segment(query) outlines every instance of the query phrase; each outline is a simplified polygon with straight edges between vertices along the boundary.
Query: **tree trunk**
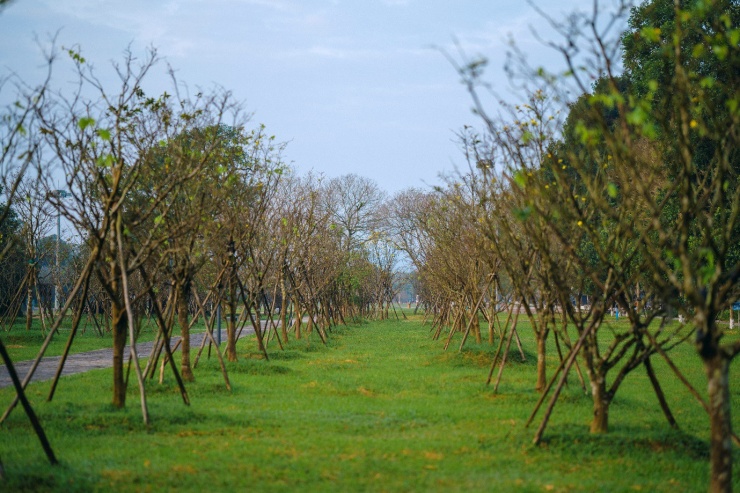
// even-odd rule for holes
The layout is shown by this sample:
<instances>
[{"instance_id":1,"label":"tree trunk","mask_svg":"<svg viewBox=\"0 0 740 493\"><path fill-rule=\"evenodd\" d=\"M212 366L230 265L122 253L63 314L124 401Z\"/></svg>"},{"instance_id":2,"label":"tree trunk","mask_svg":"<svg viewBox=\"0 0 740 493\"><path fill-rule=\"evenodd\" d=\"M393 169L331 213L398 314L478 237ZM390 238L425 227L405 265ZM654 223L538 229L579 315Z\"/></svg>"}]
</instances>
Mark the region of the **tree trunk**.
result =
<instances>
[{"instance_id":1,"label":"tree trunk","mask_svg":"<svg viewBox=\"0 0 740 493\"><path fill-rule=\"evenodd\" d=\"M227 356L227 360L231 362L237 361L236 344L236 322L237 318L236 311L236 291L232 284L229 302L228 301L229 315L227 326L227 346L226 350Z\"/></svg>"},{"instance_id":2,"label":"tree trunk","mask_svg":"<svg viewBox=\"0 0 740 493\"><path fill-rule=\"evenodd\" d=\"M296 339L301 339L301 330L302 320L303 314L300 305L294 302L295 310L295 319L294 323L295 325L295 331Z\"/></svg>"},{"instance_id":3,"label":"tree trunk","mask_svg":"<svg viewBox=\"0 0 740 493\"><path fill-rule=\"evenodd\" d=\"M113 406L120 408L125 407L126 391L124 368L124 352L128 331L128 325L127 314L124 306L120 306L115 300L111 308L111 317L113 341Z\"/></svg>"},{"instance_id":4,"label":"tree trunk","mask_svg":"<svg viewBox=\"0 0 740 493\"><path fill-rule=\"evenodd\" d=\"M536 391L540 393L544 391L547 385L546 364L546 333L537 333L535 334L537 341L537 376Z\"/></svg>"},{"instance_id":5,"label":"tree trunk","mask_svg":"<svg viewBox=\"0 0 740 493\"><path fill-rule=\"evenodd\" d=\"M496 315L496 309L497 307L495 302L491 302L489 307L488 328L488 340L489 344L493 345L494 343L495 319Z\"/></svg>"},{"instance_id":6,"label":"tree trunk","mask_svg":"<svg viewBox=\"0 0 740 493\"><path fill-rule=\"evenodd\" d=\"M33 315L33 289L34 285L33 281L34 277L34 273L32 272L29 277L27 281L27 294L26 317L26 330L29 331L31 330Z\"/></svg>"},{"instance_id":7,"label":"tree trunk","mask_svg":"<svg viewBox=\"0 0 740 493\"><path fill-rule=\"evenodd\" d=\"M179 290L178 297L178 320L181 330L181 376L184 381L193 382L195 379L192 370L190 360L190 342L188 312L189 290L187 281L178 285Z\"/></svg>"},{"instance_id":8,"label":"tree trunk","mask_svg":"<svg viewBox=\"0 0 740 493\"><path fill-rule=\"evenodd\" d=\"M229 316L228 314L226 341L227 344L226 349L227 361L234 362L238 360L236 350L236 315L233 305L229 303Z\"/></svg>"},{"instance_id":9,"label":"tree trunk","mask_svg":"<svg viewBox=\"0 0 740 493\"><path fill-rule=\"evenodd\" d=\"M481 344L482 340L480 326L480 321L478 315L477 309L472 312L471 316L472 324L472 330L474 334L477 344Z\"/></svg>"},{"instance_id":10,"label":"tree trunk","mask_svg":"<svg viewBox=\"0 0 740 493\"><path fill-rule=\"evenodd\" d=\"M287 295L284 283L281 281L281 300L282 300L280 309L281 323L281 328L283 339L287 344L288 338L288 326L287 328L288 318L287 316L288 312L288 302Z\"/></svg>"},{"instance_id":11,"label":"tree trunk","mask_svg":"<svg viewBox=\"0 0 740 493\"><path fill-rule=\"evenodd\" d=\"M710 464L711 470L709 491L713 493L732 491L732 457L731 434L731 414L728 376L729 372L729 360L723 356L721 352L717 352L713 357L704 361L708 382L710 429Z\"/></svg>"},{"instance_id":12,"label":"tree trunk","mask_svg":"<svg viewBox=\"0 0 740 493\"><path fill-rule=\"evenodd\" d=\"M607 392L605 379L601 375L594 378L591 374L591 382L593 405L593 419L590 428L590 433L606 433L608 430L608 416L610 401L611 399Z\"/></svg>"}]
</instances>

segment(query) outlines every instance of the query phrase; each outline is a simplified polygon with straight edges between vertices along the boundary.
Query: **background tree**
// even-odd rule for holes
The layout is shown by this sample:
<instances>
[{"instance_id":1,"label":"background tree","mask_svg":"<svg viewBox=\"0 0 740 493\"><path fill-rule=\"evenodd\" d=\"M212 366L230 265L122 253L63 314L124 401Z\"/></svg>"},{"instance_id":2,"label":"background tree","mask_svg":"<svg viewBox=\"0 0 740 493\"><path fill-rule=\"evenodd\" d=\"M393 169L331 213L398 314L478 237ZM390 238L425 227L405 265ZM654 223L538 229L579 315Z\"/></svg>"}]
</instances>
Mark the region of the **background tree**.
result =
<instances>
[{"instance_id":1,"label":"background tree","mask_svg":"<svg viewBox=\"0 0 740 493\"><path fill-rule=\"evenodd\" d=\"M17 202L16 209L23 224L22 234L25 259L25 274L20 289L25 291L26 315L26 330L30 330L33 316L33 305L34 295L39 305L41 319L45 326L44 314L41 305L42 300L39 285L39 270L42 264L51 264L53 252L50 242L41 241L50 234L53 228L53 221L52 212L46 199L47 192L42 187L42 182L38 176L28 176L21 183L18 190L19 194L23 199Z\"/></svg>"},{"instance_id":2,"label":"background tree","mask_svg":"<svg viewBox=\"0 0 740 493\"><path fill-rule=\"evenodd\" d=\"M328 181L323 196L323 203L342 237L342 247L344 251L350 252L357 249L370 239L371 233L378 228L379 218L378 213L385 198L385 193L370 179L353 174L348 174Z\"/></svg>"},{"instance_id":3,"label":"background tree","mask_svg":"<svg viewBox=\"0 0 740 493\"><path fill-rule=\"evenodd\" d=\"M3 253L0 263L3 283L0 288L0 313L4 321L6 314L12 327L16 311L17 299L20 295L19 291L22 287L26 278L26 267L27 263L22 241L22 224L16 211L7 203L2 203L0 207L0 214L4 215L5 219L0 225L0 249Z\"/></svg>"}]
</instances>

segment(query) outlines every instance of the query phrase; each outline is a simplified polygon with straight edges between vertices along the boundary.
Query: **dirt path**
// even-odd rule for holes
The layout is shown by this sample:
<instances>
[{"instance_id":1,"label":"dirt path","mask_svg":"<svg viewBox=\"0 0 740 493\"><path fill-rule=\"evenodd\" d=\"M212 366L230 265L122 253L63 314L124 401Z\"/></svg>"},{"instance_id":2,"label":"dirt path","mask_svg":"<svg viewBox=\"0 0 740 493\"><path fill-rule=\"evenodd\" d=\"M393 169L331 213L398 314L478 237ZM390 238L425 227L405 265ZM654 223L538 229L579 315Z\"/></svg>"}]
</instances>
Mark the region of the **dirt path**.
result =
<instances>
[{"instance_id":1,"label":"dirt path","mask_svg":"<svg viewBox=\"0 0 740 493\"><path fill-rule=\"evenodd\" d=\"M87 352L72 354L68 356L62 372L62 376L80 373L92 370L112 367L112 349L101 349ZM43 381L53 379L58 367L61 356L43 357L32 377L31 382ZM23 380L33 364L33 360L27 360L13 363L19 378ZM136 344L137 353L140 358L146 358L151 354L154 342ZM13 385L5 365L0 365L0 389ZM191 334L191 348L196 349L200 346L205 333ZM240 337L255 333L250 325L242 330ZM174 347L180 337L172 337L170 346ZM129 346L126 346L125 354L128 361Z\"/></svg>"}]
</instances>

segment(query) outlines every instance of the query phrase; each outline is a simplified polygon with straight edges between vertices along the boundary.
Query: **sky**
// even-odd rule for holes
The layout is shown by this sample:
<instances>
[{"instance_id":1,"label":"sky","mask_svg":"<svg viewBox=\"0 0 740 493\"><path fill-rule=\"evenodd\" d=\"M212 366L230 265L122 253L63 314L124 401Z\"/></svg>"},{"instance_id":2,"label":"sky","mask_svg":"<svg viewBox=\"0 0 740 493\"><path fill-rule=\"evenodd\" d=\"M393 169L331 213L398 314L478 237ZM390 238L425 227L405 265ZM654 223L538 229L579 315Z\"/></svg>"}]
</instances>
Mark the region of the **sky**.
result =
<instances>
[{"instance_id":1,"label":"sky","mask_svg":"<svg viewBox=\"0 0 740 493\"><path fill-rule=\"evenodd\" d=\"M0 10L0 74L14 72L31 84L43 78L42 48L55 33L57 47L77 47L86 60L104 73L113 61L121 61L128 46L135 55L144 56L147 47L155 47L165 63L173 67L179 80L193 89L220 86L231 91L252 115L252 124L265 123L267 131L288 144L283 157L302 174L312 170L329 178L352 173L370 178L391 195L408 187L427 188L440 182L439 175L464 164L454 136L464 125L480 126L469 96L443 51L455 55L461 48L469 58L483 56L490 60L485 78L504 96L510 87L503 69L509 39L515 39L520 49L529 54L532 65L554 65L560 58L532 34L533 29L547 40L553 36L546 21L524 0L140 0L14 0ZM554 18L561 18L576 8L589 9L592 0L533 0L536 5ZM54 84L70 84L71 72L55 69ZM151 75L166 89L165 69Z\"/></svg>"}]
</instances>

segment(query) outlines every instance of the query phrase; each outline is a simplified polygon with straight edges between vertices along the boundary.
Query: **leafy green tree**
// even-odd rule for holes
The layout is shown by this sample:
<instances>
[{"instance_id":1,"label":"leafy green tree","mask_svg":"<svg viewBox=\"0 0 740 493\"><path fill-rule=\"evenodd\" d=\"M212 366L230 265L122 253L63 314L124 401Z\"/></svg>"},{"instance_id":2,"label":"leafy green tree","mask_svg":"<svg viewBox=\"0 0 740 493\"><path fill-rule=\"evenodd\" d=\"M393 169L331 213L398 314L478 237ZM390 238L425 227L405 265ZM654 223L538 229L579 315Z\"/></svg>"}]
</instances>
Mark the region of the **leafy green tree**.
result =
<instances>
[{"instance_id":1,"label":"leafy green tree","mask_svg":"<svg viewBox=\"0 0 740 493\"><path fill-rule=\"evenodd\" d=\"M730 405L728 371L730 362L740 351L739 343L723 343L723 327L717 324L717 317L740 293L740 258L737 254L740 202L738 141L740 114L740 55L737 2L727 1L665 2L645 2L631 12L630 29L619 38L624 46L625 75L615 74L614 52L596 20L581 25L594 26L590 47L595 47L589 59L575 61L582 31L576 24L559 48L570 63L570 86L589 93L585 101L588 118L578 116L574 127L577 147L569 149L567 167L579 173L576 186L564 186L569 175L560 172L559 190L568 195L572 220L581 220L584 227L592 228L593 219L607 226L614 239L629 248L614 258L624 265L615 273L640 273L631 283L639 280L655 304L673 307L690 320L695 330L695 343L707 373L709 395L711 491L730 491L732 468ZM655 350L661 352L657 334L641 331ZM586 89L589 77L602 78L596 92ZM639 329L644 320L631 313L631 321ZM569 87L567 79L557 81L560 88ZM577 197L584 199L584 207L575 207ZM594 234L590 242L597 248L600 243ZM609 256L599 256L608 266Z\"/></svg>"},{"instance_id":2,"label":"leafy green tree","mask_svg":"<svg viewBox=\"0 0 740 493\"><path fill-rule=\"evenodd\" d=\"M531 76L549 88L556 101L568 101L569 93L585 94L570 107L562 143L552 148L550 160L528 163L509 177L526 191L528 201L518 212L524 217L536 215L546 219L541 226L549 230L577 268L576 282L594 297L586 317L569 307L570 319L577 327L594 392L595 418L613 396L617 384L640 363L647 364L652 353L664 351L684 337L680 332L652 328L651 321L670 306L684 314L695 326L696 346L707 370L711 429L711 491L728 491L731 484L730 415L727 370L740 345L721 343L723 331L715 319L739 295L740 267L737 254L740 193L738 189L739 45L737 2L645 2L631 11L630 31L617 37L610 30L627 13L627 2L618 2L616 13L604 20L597 4L592 14L571 16L564 24L552 22L564 38L564 43L552 43L563 55L570 68L563 78L540 71ZM616 303L629 316L630 330L618 333L607 354L600 353L598 340L592 340L608 307ZM479 111L492 135L504 133L473 94ZM465 67L468 87L476 90L479 63L474 62ZM620 368L610 389L603 388L603 376L619 362ZM617 74L619 46L624 46L626 74ZM519 137L524 146L532 139L532 131L521 130ZM554 262L548 267L554 272L565 271ZM606 421L593 428L594 432L605 430ZM567 280L557 282L567 294ZM567 298L562 297L563 308L572 306Z\"/></svg>"},{"instance_id":3,"label":"leafy green tree","mask_svg":"<svg viewBox=\"0 0 740 493\"><path fill-rule=\"evenodd\" d=\"M157 190L153 182L161 180L161 176L169 176L177 185L158 206L146 228L152 230L159 229L166 238L160 248L159 263L162 277L171 279L175 293L169 299L176 307L178 323L181 331L181 375L184 380L193 382L194 378L190 362L190 324L189 317L191 294L195 277L208 259L206 246L212 230L211 226L220 213L219 188L223 182L229 179L228 170L243 160L243 150L239 141L239 130L224 126L187 128L185 132L150 150L148 158L149 164L147 171L148 180L152 181L151 186L145 186L132 193L132 204L146 200L150 190ZM169 313L171 307L165 306L164 313ZM172 327L164 327L169 333Z\"/></svg>"},{"instance_id":4,"label":"leafy green tree","mask_svg":"<svg viewBox=\"0 0 740 493\"><path fill-rule=\"evenodd\" d=\"M707 373L711 435L710 455L711 473L710 491L731 491L732 466L729 373L730 362L740 351L740 343L723 343L724 328L716 323L718 315L740 296L740 258L738 254L740 202L740 153L737 148L740 131L740 7L736 1L681 2L673 7L672 20L662 22L663 2L656 2L656 10L637 11L633 28L624 39L634 39L639 33L653 34L647 39L626 50L626 59L634 52L645 67L670 67L662 71L633 72L633 77L643 81L651 92L636 100L640 106L651 107L650 117L635 118L640 130L653 126L657 129L655 139L659 159L669 179L654 202L651 212L655 221L660 221L660 230L644 244L645 268L651 272L653 282L661 288L662 301L673 306L691 320L696 328L695 345ZM657 106L648 106L657 99Z\"/></svg>"},{"instance_id":5,"label":"leafy green tree","mask_svg":"<svg viewBox=\"0 0 740 493\"><path fill-rule=\"evenodd\" d=\"M172 233L161 226L163 212L172 196L189 180L196 179L203 165L152 176L157 167L151 167L150 151L198 128L216 128L229 117L238 120L240 109L226 92L198 93L193 99L179 98L175 102L166 93L156 98L148 97L141 88L142 82L157 61L156 53L151 51L140 63L128 52L122 65L114 66L122 84L119 93L109 91L77 52L69 52L77 68L80 82L79 93L69 99L60 95L39 114L46 143L64 172L71 198L62 202L59 197L50 197L54 206L59 208L86 241L89 258L75 289L80 289L82 299L86 298L92 276L96 277L110 302L113 343L113 405L123 408L126 397L126 381L124 369L125 346L128 341L138 382L144 421L149 421L143 377L135 351L138 314L134 304L147 295L158 277L143 269L149 268L160 269L165 256L157 256L161 246L172 239ZM76 312L71 337L73 337L81 314L81 303Z\"/></svg>"}]
</instances>

